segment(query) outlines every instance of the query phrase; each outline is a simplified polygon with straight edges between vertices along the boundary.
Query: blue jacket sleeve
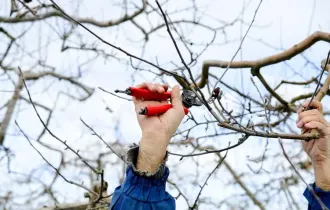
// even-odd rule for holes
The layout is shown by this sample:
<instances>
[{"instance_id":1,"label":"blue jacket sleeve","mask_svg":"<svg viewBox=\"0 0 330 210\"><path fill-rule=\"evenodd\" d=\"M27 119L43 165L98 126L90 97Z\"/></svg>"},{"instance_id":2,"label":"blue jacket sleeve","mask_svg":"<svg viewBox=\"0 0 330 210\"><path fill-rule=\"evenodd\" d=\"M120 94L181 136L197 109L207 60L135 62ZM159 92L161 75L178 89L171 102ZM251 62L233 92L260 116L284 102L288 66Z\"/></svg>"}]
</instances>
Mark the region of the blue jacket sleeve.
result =
<instances>
[{"instance_id":1,"label":"blue jacket sleeve","mask_svg":"<svg viewBox=\"0 0 330 210\"><path fill-rule=\"evenodd\" d=\"M330 208L330 191L325 191L319 188L314 183L310 185L313 189L316 194L329 210ZM308 210L322 210L322 208L318 201L315 198L308 188L307 187L304 193L304 197L307 199L308 203Z\"/></svg>"},{"instance_id":2,"label":"blue jacket sleeve","mask_svg":"<svg viewBox=\"0 0 330 210\"><path fill-rule=\"evenodd\" d=\"M167 178L169 174L169 169L166 167L164 175L161 179L156 179L148 177L143 177L136 174L133 170L131 166L129 166L126 171L126 178L123 184L115 189L110 207L110 210L175 210L175 200L170 194L166 192L165 187Z\"/></svg>"},{"instance_id":3,"label":"blue jacket sleeve","mask_svg":"<svg viewBox=\"0 0 330 210\"><path fill-rule=\"evenodd\" d=\"M165 163L167 159L168 154L167 152L164 160L157 168L156 172L152 173L139 171L136 167L136 164L139 151L139 147L137 146L128 150L126 158L127 158L126 163L127 161L128 166L126 170L126 177L124 183L116 188L114 192L110 206L110 210L175 210L175 200L170 194L166 192L166 182L170 172Z\"/></svg>"}]
</instances>

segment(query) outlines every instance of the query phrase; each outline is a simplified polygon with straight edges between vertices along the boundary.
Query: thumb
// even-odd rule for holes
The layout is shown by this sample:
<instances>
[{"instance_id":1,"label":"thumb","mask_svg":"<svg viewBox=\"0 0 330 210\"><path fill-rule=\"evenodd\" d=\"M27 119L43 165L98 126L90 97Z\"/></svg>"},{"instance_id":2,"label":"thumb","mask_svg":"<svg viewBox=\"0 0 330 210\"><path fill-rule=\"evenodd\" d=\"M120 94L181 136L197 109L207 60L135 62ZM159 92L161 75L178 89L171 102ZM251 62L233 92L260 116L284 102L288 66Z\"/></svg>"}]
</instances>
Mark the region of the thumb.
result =
<instances>
[{"instance_id":1,"label":"thumb","mask_svg":"<svg viewBox=\"0 0 330 210\"><path fill-rule=\"evenodd\" d=\"M180 90L178 85L175 85L173 89L172 88L171 97L171 102L174 109L178 109L179 110L183 109L182 100L181 93L180 95Z\"/></svg>"}]
</instances>

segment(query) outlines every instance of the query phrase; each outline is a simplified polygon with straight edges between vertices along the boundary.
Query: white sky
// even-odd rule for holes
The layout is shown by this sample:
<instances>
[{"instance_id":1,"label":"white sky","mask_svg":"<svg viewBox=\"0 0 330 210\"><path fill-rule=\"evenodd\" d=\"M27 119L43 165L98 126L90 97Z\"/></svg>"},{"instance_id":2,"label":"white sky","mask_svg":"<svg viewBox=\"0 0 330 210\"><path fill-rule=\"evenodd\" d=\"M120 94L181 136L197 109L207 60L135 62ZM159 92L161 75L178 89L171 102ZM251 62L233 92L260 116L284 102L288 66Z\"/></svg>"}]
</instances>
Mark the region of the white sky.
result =
<instances>
[{"instance_id":1,"label":"white sky","mask_svg":"<svg viewBox=\"0 0 330 210\"><path fill-rule=\"evenodd\" d=\"M90 133L80 122L80 116L109 141L113 141L119 136L113 131L118 121L121 134L120 141L126 145L139 141L141 133L136 121L132 103L118 99L102 92L96 88L101 87L107 90L124 89L130 85L134 85L142 81L154 79L150 74L139 74L135 76L136 81L132 83L131 75L132 69L114 59L109 62L99 59L82 68L85 74L81 81L96 89L94 96L84 103L73 102L62 96L57 103L57 110L50 126L51 130L75 148L90 156L95 156L101 151L107 151L106 147L94 137ZM256 59L279 52L256 41L259 39L278 48L289 48L317 30L328 32L330 20L329 16L330 2L325 0L316 0L315 12L313 12L313 0L264 0L257 15L255 23L243 45L243 59ZM45 182L49 181L49 175L46 171L52 171L29 145L25 139L13 135L6 138L6 146L10 147L15 153L12 163L13 169L20 172L27 172L33 169L38 169L35 177L41 177ZM164 28L151 37L146 47L145 58L156 63L156 56L160 64L170 67L169 60L179 65L179 59ZM88 57L92 57L93 53L78 53L74 51L60 53L60 45L58 41L48 46L44 51L40 53L40 57L47 56L47 60L50 64L58 67L59 72L70 75L78 65ZM122 26L104 29L95 31L107 40L112 42L134 54L141 54L141 46L128 40L139 40L144 37L128 23ZM254 157L262 154L265 141L255 138L251 138L235 150L229 151L227 160L238 173L248 172L247 162L247 156ZM243 0L221 1L212 1L196 1L208 16L225 21L233 21L242 10ZM189 174L195 175L196 169L189 170L192 161L188 159L180 162L177 157L170 157L168 164L172 170L170 179L180 184L192 200L197 195L199 188L185 183L194 177L185 177ZM202 197L212 196L213 201L234 194L243 193L239 187L230 187L224 188L226 183L233 178L223 167L211 178L208 185L203 192ZM121 14L121 10L113 6L107 1L83 1L78 12L81 16L94 18L99 20L113 18ZM21 43L29 50L35 49L53 39L57 37L47 24L52 24L56 21L48 20L41 24L36 24L33 29ZM210 47L201 57L193 70L196 75L200 71L203 60L208 59L230 60L240 43L235 42L230 44ZM32 139L37 135L41 125L30 105L22 104L16 108L21 112L16 119ZM43 93L43 87L50 83L48 79L31 86L32 97L36 100L51 106L56 99L56 94L58 90L69 88L68 84L55 82L47 93ZM296 76L283 65L275 65L262 70L264 77L271 81L272 87L282 79L303 79ZM82 198L82 191L58 179L57 188L68 202ZM330 45L323 43L318 43L304 54L318 65L326 54ZM214 168L214 156L208 155L197 159L199 163L200 183L204 181L208 172ZM188 37L196 42L206 43L210 38L210 33L202 29L189 26L191 31ZM112 168L108 167L105 171L105 178L110 185L109 192L119 184L118 176L121 172L119 167ZM278 90L285 99L312 90L287 86ZM252 0L244 13L244 19L247 24L242 28L245 33L259 1ZM4 165L0 165L0 186L11 187L15 190L19 185L11 186L11 180ZM233 142L237 138L227 137L210 139L206 142L220 148L226 146L229 140ZM237 40L240 36L240 24L238 23L227 30L227 40ZM240 78L239 70L230 70L223 80L231 84L239 84L236 78ZM115 52L107 46L103 45L86 32L79 28L83 35L82 39L97 43L109 52ZM45 157L55 165L59 163L58 154L49 152L40 147ZM250 72L247 68L243 72L245 92L251 91ZM297 57L288 62L296 71L300 71L304 63L303 59ZM174 1L169 6L163 8L169 11L186 6L188 1ZM307 202L301 197L305 186L301 185L295 189L295 195L304 206ZM8 16L9 1L0 3L0 16ZM78 0L71 4L62 0L56 2L68 11L72 11ZM253 180L244 180L251 188L261 180L269 177L256 176ZM29 67L29 58L17 58L15 62L25 68ZM276 140L270 140L270 153L275 153L280 148ZM9 30L15 33L25 28L30 24L9 26ZM63 149L65 148L47 135L42 140ZM192 108L192 112L203 120L204 109ZM308 67L304 69L304 76L309 79L316 71L308 71ZM72 178L81 172L69 169L65 172ZM186 205L181 197L177 202L177 209L183 209ZM201 21L214 25L219 24L210 18L204 17ZM17 129L12 121L9 134L18 134ZM187 14L171 16L171 19L190 18ZM219 33L216 43L224 43L224 37ZM11 84L0 84L0 89L11 89ZM213 67L211 71L219 75L224 71ZM110 114L104 110L106 104L115 112ZM89 146L96 143L100 146L90 152ZM199 134L206 131L202 127L193 131ZM268 161L265 169L272 169L272 165ZM80 176L78 179L88 181L88 177ZM54 25L58 29L62 29L68 26ZM263 93L266 93L260 83L256 80ZM313 182L313 177L309 175L306 179ZM29 192L30 188L24 188L22 192ZM34 207L44 205L43 200ZM0 95L0 100L4 100L7 96ZM284 202L270 205L287 205ZM225 93L226 99L234 98ZM310 28L310 19L312 12L313 17ZM154 23L161 21L157 16ZM228 107L234 104L228 100ZM146 20L139 18L140 24ZM171 85L175 84L172 80L168 80ZM181 153L189 152L182 148ZM241 59L239 53L235 60ZM66 153L68 157L72 157L71 153ZM128 59L123 55L119 54L124 59ZM0 118L5 113L0 112ZM4 50L1 43L0 50ZM174 173L175 168L180 170Z\"/></svg>"}]
</instances>

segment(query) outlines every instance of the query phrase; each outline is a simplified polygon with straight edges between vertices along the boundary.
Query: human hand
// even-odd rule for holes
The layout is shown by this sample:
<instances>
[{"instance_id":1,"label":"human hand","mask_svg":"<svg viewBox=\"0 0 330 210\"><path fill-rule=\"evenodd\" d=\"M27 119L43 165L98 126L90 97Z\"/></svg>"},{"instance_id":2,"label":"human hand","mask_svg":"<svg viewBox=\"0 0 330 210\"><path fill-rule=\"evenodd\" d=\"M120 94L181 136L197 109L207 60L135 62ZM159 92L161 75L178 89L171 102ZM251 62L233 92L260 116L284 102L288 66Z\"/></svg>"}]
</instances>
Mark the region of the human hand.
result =
<instances>
[{"instance_id":1,"label":"human hand","mask_svg":"<svg viewBox=\"0 0 330 210\"><path fill-rule=\"evenodd\" d=\"M308 102L304 103L302 109L301 107L298 111L297 127L301 128L303 133L308 133L312 129L316 129L320 135L319 139L315 139L310 141L303 141L302 143L304 150L308 155L311 158L315 174L316 185L323 189L330 190L330 125L325 119L323 115L323 107L321 102L315 101L314 99L310 105L311 110L303 111L303 108L308 106Z\"/></svg>"},{"instance_id":2,"label":"human hand","mask_svg":"<svg viewBox=\"0 0 330 210\"><path fill-rule=\"evenodd\" d=\"M138 121L142 131L142 138L140 144L139 154L137 164L137 168L141 170L146 171L152 172L156 171L157 167L163 160L165 156L168 144L171 138L176 131L180 124L185 114L184 109L182 104L182 100L179 87L175 86L171 92L171 103L173 107L163 114L158 116L150 116L140 115L139 111L146 106L153 105L168 104L168 101L144 101L137 98L133 98L134 103ZM138 84L137 88L145 88L153 92L163 93L168 90L168 85L166 84L161 85L157 83L143 83L139 85Z\"/></svg>"}]
</instances>

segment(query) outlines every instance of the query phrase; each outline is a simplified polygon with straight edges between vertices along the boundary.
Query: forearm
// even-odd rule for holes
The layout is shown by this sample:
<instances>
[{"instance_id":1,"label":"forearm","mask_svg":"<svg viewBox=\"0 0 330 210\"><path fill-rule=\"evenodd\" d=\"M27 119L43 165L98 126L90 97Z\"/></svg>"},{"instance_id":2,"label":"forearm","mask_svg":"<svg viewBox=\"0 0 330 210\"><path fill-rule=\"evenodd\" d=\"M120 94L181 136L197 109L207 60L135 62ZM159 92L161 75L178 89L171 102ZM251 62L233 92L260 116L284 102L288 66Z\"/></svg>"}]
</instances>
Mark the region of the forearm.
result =
<instances>
[{"instance_id":1,"label":"forearm","mask_svg":"<svg viewBox=\"0 0 330 210\"><path fill-rule=\"evenodd\" d=\"M164 161L165 155L166 157L167 143L168 141L163 139L167 137L165 137L154 135L143 134L140 144L138 157L137 161L137 165L136 165L138 170L151 173L155 173L159 167Z\"/></svg>"},{"instance_id":2,"label":"forearm","mask_svg":"<svg viewBox=\"0 0 330 210\"><path fill-rule=\"evenodd\" d=\"M315 177L315 182L316 186L326 191L330 191L330 160L326 161L318 162L313 162L314 173Z\"/></svg>"},{"instance_id":3,"label":"forearm","mask_svg":"<svg viewBox=\"0 0 330 210\"><path fill-rule=\"evenodd\" d=\"M321 201L329 210L330 208L330 162L328 161L315 161L315 159L314 158L313 164L315 179L315 183L310 185L310 188L307 188L304 193L305 198L307 199L309 204L308 209L319 210L324 209L321 205ZM310 189L312 189L313 193L312 193Z\"/></svg>"}]
</instances>

